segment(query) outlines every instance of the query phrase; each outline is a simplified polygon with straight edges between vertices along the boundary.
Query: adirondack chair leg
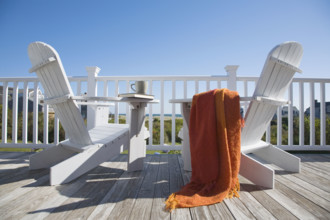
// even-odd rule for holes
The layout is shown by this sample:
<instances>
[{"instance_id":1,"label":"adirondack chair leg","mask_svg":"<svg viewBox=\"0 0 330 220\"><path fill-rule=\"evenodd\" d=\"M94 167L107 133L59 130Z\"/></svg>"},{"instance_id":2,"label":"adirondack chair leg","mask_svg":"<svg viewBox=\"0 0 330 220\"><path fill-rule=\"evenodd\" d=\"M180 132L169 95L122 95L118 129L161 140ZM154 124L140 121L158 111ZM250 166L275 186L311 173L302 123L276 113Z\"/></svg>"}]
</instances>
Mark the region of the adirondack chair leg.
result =
<instances>
[{"instance_id":1,"label":"adirondack chair leg","mask_svg":"<svg viewBox=\"0 0 330 220\"><path fill-rule=\"evenodd\" d=\"M109 160L113 157L121 153L122 145L128 141L129 135L127 135L123 138L117 139L113 142L106 145L93 145L88 149L82 152L77 154L70 158L50 168L50 184L53 185L67 183L84 174L97 166L102 163Z\"/></svg>"},{"instance_id":2,"label":"adirondack chair leg","mask_svg":"<svg viewBox=\"0 0 330 220\"><path fill-rule=\"evenodd\" d=\"M297 157L278 148L274 146L270 145L271 146L253 152L255 155L266 161L270 163L272 163L284 169L285 170L293 172L300 172L300 158Z\"/></svg>"},{"instance_id":3,"label":"adirondack chair leg","mask_svg":"<svg viewBox=\"0 0 330 220\"><path fill-rule=\"evenodd\" d=\"M70 150L65 148L60 145L57 145L44 150L31 156L30 157L29 162L30 160L30 167L29 165L30 170L46 168L48 168L76 154L76 152Z\"/></svg>"},{"instance_id":4,"label":"adirondack chair leg","mask_svg":"<svg viewBox=\"0 0 330 220\"><path fill-rule=\"evenodd\" d=\"M274 188L274 175L275 177L274 171L263 164L255 160L247 155L243 153L241 153L241 157L240 174L241 175L248 179L257 185L272 189Z\"/></svg>"},{"instance_id":5,"label":"adirondack chair leg","mask_svg":"<svg viewBox=\"0 0 330 220\"><path fill-rule=\"evenodd\" d=\"M143 168L144 159L146 156L146 143L144 137L144 129L143 129L145 118L145 108L146 104L144 103L131 103L132 108L131 109L130 133L130 143L128 149L128 164L127 168L129 172L138 171L142 170Z\"/></svg>"}]
</instances>

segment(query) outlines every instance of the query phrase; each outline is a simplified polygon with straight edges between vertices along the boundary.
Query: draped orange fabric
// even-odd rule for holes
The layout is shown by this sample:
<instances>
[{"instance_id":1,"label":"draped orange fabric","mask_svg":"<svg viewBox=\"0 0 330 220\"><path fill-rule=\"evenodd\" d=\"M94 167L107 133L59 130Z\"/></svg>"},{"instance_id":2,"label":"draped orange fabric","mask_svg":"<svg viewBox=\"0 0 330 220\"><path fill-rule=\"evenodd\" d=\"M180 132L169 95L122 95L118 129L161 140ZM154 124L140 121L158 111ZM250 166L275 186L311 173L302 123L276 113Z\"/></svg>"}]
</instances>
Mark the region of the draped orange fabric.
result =
<instances>
[{"instance_id":1,"label":"draped orange fabric","mask_svg":"<svg viewBox=\"0 0 330 220\"><path fill-rule=\"evenodd\" d=\"M170 195L166 202L166 209L171 211L176 208L192 207L213 204L221 202L224 198L238 197L239 185L238 176L240 164L240 145L241 121L239 97L237 92L226 89L216 89L214 90L198 94L193 97L190 119L189 129L192 170L192 174L190 182L179 191Z\"/></svg>"}]
</instances>

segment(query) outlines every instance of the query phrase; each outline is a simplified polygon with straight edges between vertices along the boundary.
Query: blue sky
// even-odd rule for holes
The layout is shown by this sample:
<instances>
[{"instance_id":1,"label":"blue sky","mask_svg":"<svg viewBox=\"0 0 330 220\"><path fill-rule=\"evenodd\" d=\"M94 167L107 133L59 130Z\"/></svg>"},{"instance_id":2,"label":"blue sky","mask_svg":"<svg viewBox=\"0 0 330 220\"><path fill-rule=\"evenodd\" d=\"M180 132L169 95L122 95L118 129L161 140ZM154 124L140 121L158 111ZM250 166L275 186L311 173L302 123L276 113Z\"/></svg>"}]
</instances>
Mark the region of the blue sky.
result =
<instances>
[{"instance_id":1,"label":"blue sky","mask_svg":"<svg viewBox=\"0 0 330 220\"><path fill-rule=\"evenodd\" d=\"M97 0L90 1L64 0L49 1L45 0L0 0L0 77L29 76L28 70L31 66L27 54L27 47L30 42L43 41L53 46L59 52L68 76L86 75L85 66L98 66L102 69L99 75L224 75L224 65L239 65L238 76L259 76L267 54L276 45L285 41L298 41L304 46L304 55L300 68L304 71L302 77L330 78L330 0L236 0L231 1L211 0Z\"/></svg>"}]
</instances>

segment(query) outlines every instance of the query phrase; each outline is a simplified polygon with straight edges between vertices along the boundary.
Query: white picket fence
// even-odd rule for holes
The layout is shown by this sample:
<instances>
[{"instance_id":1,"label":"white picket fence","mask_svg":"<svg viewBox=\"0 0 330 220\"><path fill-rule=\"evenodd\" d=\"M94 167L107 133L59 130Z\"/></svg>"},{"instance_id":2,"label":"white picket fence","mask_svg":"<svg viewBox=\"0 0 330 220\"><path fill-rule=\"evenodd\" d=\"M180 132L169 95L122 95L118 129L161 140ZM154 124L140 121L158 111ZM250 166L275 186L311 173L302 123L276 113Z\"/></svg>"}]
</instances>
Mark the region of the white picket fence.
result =
<instances>
[{"instance_id":1,"label":"white picket fence","mask_svg":"<svg viewBox=\"0 0 330 220\"><path fill-rule=\"evenodd\" d=\"M179 104L170 104L167 100L177 98L190 98L196 93L218 88L227 88L238 91L242 97L252 96L258 77L241 77L236 75L238 66L226 66L226 75L212 76L98 76L100 69L96 67L86 67L88 77L68 77L76 96L87 92L87 96L118 96L118 94L131 92L130 85L137 80L145 80L149 82L148 94L153 94L160 103L147 106L147 119L149 123L149 131L150 135L147 148L151 150L180 150L182 145L175 143L176 129L176 119L181 114ZM285 108L288 112L283 115L281 106L277 112L277 146L286 150L330 150L330 140L326 139L326 133L330 131L326 121L327 113L330 117L330 96L326 96L330 91L330 79L302 78L296 77L293 81L287 93L288 99L292 102ZM43 103L43 118L38 118L38 104L40 97L40 92L31 96L31 91L43 91L37 78L31 77L24 78L0 78L0 86L2 86L2 102L1 139L0 148L46 148L59 142L59 121L57 117L48 117L51 113L49 106ZM117 103L110 109L110 113L114 115L114 122L119 123L121 115L126 115L126 121L129 121L129 105ZM282 121L282 117L287 117L288 132L284 134L287 138L287 144L282 144ZM54 142L49 144L49 120L54 120ZM309 131L304 130L305 110L309 107L310 114ZM297 126L294 119L295 109L299 109L299 134L294 134L294 126ZM29 124L28 104L29 94L33 109L32 114L34 124ZM160 122L160 134L153 133L155 116ZM95 110L88 108L88 123L95 119ZM171 120L171 134L165 133L165 120ZM11 128L11 138L8 138L9 118L9 111L12 115ZM270 141L272 132L269 125L266 135L266 140ZM244 113L248 106L249 102L241 102ZM154 135L160 135L159 143L153 143ZM319 116L320 130L315 129L315 124ZM38 131L43 133L42 141L38 141ZM317 99L321 108L311 105ZM305 143L305 135L308 131L309 143ZM295 143L294 138L299 135L299 143ZM38 121L43 121L43 127L39 128ZM165 135L170 136L172 141L166 140ZM17 137L20 132L21 138ZM28 135L32 136L29 141Z\"/></svg>"}]
</instances>

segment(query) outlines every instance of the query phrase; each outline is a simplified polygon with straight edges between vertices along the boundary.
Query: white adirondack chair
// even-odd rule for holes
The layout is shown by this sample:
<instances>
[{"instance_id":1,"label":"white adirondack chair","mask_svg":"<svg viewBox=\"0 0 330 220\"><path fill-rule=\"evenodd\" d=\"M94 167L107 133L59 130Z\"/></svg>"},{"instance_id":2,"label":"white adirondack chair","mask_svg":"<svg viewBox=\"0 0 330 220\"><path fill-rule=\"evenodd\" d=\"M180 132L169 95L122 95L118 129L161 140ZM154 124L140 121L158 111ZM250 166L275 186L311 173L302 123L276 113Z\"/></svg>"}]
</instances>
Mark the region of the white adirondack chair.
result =
<instances>
[{"instance_id":1,"label":"white adirondack chair","mask_svg":"<svg viewBox=\"0 0 330 220\"><path fill-rule=\"evenodd\" d=\"M277 165L289 171L296 172L300 172L300 159L272 145L261 140L278 107L289 103L283 99L286 91L291 82L295 72L302 72L298 68L303 52L302 47L299 43L293 42L286 42L275 47L269 54L262 72L257 84L253 97L241 97L241 101L251 101L245 117L245 126L242 130L241 139L241 161L240 174L244 176L256 184L262 186L269 188L274 188L274 171L257 160L253 157L252 153L263 160ZM181 110L184 120L183 127L178 136L183 140L183 150L182 155L184 163L184 169L191 172L191 163L189 137L188 131L190 114L190 105L193 99L171 99L169 103L181 103Z\"/></svg>"},{"instance_id":2,"label":"white adirondack chair","mask_svg":"<svg viewBox=\"0 0 330 220\"><path fill-rule=\"evenodd\" d=\"M30 157L30 169L50 168L50 185L66 183L76 178L99 165L101 163L122 152L124 145L128 147L130 143L129 130L129 125L123 124L108 124L96 127L88 131L75 100L72 99L73 94L59 56L55 50L50 46L41 42L34 42L29 45L28 50L29 57L33 66L29 71L36 73L44 89L46 97L45 102L52 106L66 133L68 139L61 142L56 146L50 148L40 152Z\"/></svg>"},{"instance_id":3,"label":"white adirondack chair","mask_svg":"<svg viewBox=\"0 0 330 220\"><path fill-rule=\"evenodd\" d=\"M300 159L272 145L261 140L264 134L279 106L289 103L284 98L285 93L292 80L295 72L302 72L298 68L302 57L303 51L302 46L296 42L287 42L277 46L270 51L255 90L251 101L245 116L245 126L242 130L241 139L241 163L240 174L244 176L256 184L269 188L274 188L274 170L271 169L248 155L252 153L263 160L274 164L286 170L294 172L300 172Z\"/></svg>"}]
</instances>

